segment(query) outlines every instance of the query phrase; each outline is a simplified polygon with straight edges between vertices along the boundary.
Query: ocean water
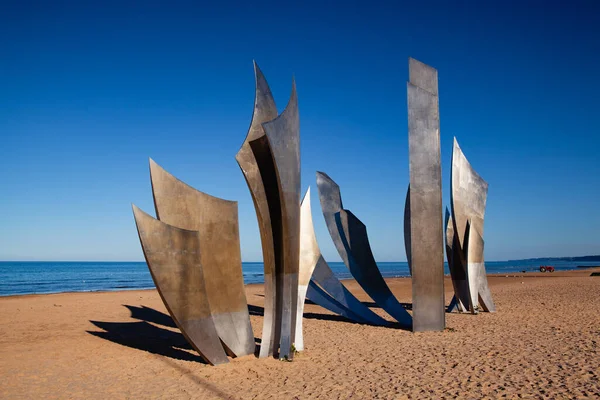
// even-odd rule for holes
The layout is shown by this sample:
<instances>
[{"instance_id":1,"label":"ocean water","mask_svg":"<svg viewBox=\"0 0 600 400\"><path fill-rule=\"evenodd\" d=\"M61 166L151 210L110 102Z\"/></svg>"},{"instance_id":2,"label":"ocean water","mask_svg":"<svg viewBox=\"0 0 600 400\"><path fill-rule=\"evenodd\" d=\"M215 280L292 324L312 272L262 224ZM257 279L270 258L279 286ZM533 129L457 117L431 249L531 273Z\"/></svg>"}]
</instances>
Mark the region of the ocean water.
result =
<instances>
[{"instance_id":1,"label":"ocean water","mask_svg":"<svg viewBox=\"0 0 600 400\"><path fill-rule=\"evenodd\" d=\"M70 292L105 291L128 290L155 288L145 262L0 262L0 296ZM538 270L540 265L554 265L557 271L575 269L580 265L599 265L599 262L581 262L542 260L524 260L518 261L486 262L487 273L509 273L525 271L532 272ZM384 277L409 277L408 263L404 262L381 262L377 264ZM263 273L263 264L259 262L243 262L243 275L245 283L262 283L264 278ZM342 262L331 262L330 266L339 279L349 279L353 277Z\"/></svg>"}]
</instances>

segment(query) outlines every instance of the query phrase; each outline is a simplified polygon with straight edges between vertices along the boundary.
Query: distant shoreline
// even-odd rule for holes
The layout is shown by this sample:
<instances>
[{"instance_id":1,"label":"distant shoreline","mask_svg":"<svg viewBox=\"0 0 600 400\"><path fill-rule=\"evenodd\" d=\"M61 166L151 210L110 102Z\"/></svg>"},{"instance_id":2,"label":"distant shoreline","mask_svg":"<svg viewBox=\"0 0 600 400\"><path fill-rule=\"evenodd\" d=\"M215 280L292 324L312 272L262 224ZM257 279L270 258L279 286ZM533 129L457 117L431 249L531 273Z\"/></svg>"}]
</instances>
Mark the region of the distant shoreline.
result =
<instances>
[{"instance_id":1,"label":"distant shoreline","mask_svg":"<svg viewBox=\"0 0 600 400\"><path fill-rule=\"evenodd\" d=\"M600 262L600 255L591 255L589 256L563 257L536 258L509 260L506 262L526 262L547 261L553 261L576 262Z\"/></svg>"},{"instance_id":2,"label":"distant shoreline","mask_svg":"<svg viewBox=\"0 0 600 400\"><path fill-rule=\"evenodd\" d=\"M6 295L0 295L0 300L6 298L12 298L42 296L46 296L72 294L101 294L123 292L130 292L139 291L143 292L156 290L156 287L148 287L144 288L126 288L110 290L84 290L62 291L43 293L10 294ZM600 266L588 266L590 267L581 268L553 273L529 272L519 272L493 273L487 274L488 277L507 278L563 278L568 277L570 272L584 272L588 270L593 271L600 270ZM395 277L385 277L386 282L392 282L399 280L410 279L410 276L399 276ZM263 286L265 283L245 283L245 287ZM343 278L339 280L350 283L356 280L353 278ZM446 273L444 276L448 281L451 277Z\"/></svg>"},{"instance_id":3,"label":"distant shoreline","mask_svg":"<svg viewBox=\"0 0 600 400\"><path fill-rule=\"evenodd\" d=\"M589 255L585 256L552 257L540 257L521 259L495 260L486 260L486 262L509 262L513 263L524 262L552 261L575 262L600 262L600 255ZM146 263L145 260L132 261L130 260L126 261L116 260L67 260L0 260L0 263ZM377 261L375 262L383 264L390 263L407 263L407 260L399 260L397 261ZM242 264L262 264L264 261L242 261ZM341 262L341 260L337 261L327 261L336 263Z\"/></svg>"}]
</instances>

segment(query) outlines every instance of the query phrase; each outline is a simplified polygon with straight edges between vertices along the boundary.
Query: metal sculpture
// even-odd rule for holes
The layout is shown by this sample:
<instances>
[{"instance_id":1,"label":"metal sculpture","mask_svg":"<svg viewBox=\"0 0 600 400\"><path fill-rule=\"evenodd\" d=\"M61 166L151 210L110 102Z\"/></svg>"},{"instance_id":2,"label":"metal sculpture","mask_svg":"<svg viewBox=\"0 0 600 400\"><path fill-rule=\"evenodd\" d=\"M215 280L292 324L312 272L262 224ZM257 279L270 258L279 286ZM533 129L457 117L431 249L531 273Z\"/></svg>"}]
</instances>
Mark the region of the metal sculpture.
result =
<instances>
[{"instance_id":1,"label":"metal sculpture","mask_svg":"<svg viewBox=\"0 0 600 400\"><path fill-rule=\"evenodd\" d=\"M411 316L396 299L383 279L374 259L369 243L365 225L349 211L343 208L339 186L325 173L317 172L317 183L322 211L331 237L340 256L356 280L370 297L384 310L399 322L402 327L409 328L412 323Z\"/></svg>"},{"instance_id":2,"label":"metal sculpture","mask_svg":"<svg viewBox=\"0 0 600 400\"><path fill-rule=\"evenodd\" d=\"M333 273L322 256L315 236L310 203L310 187L306 193L301 205L300 261L299 274L297 322L296 327L295 344L296 350L303 350L302 317L306 298L335 313L357 322L379 325L385 325L389 323L374 313L357 299L345 288Z\"/></svg>"},{"instance_id":3,"label":"metal sculpture","mask_svg":"<svg viewBox=\"0 0 600 400\"><path fill-rule=\"evenodd\" d=\"M211 312L218 333L228 353L233 356L240 356L253 354L255 350L254 336L250 322L247 301L245 295L241 263L237 202L225 200L206 194L195 189L174 177L152 160L150 160L150 170L154 202L158 219L167 224L199 233L200 246L199 261L203 268L207 294Z\"/></svg>"},{"instance_id":4,"label":"metal sculpture","mask_svg":"<svg viewBox=\"0 0 600 400\"><path fill-rule=\"evenodd\" d=\"M269 87L264 76L256 63L254 63L255 79L255 94L254 109L252 119L247 136L236 156L237 161L243 173L251 194L257 216L261 239L264 269L264 315L261 344L259 357L266 357L272 355L275 343L279 344L279 326L276 322L276 295L277 291L276 270L275 239L280 237L281 226L278 215L279 215L278 197L271 198L270 203L267 194L274 194L266 191L265 182L270 186L276 185L276 178L269 146L261 124L277 117L277 109ZM270 218L273 211L273 220Z\"/></svg>"},{"instance_id":5,"label":"metal sculpture","mask_svg":"<svg viewBox=\"0 0 600 400\"><path fill-rule=\"evenodd\" d=\"M334 313L342 316L352 321L360 323L369 323L342 305L318 285L314 281L310 281L306 297L308 299L314 303Z\"/></svg>"},{"instance_id":6,"label":"metal sculpture","mask_svg":"<svg viewBox=\"0 0 600 400\"><path fill-rule=\"evenodd\" d=\"M405 225L410 231L405 237L411 250L408 253L412 279L413 315L413 331L439 331L445 329L444 288L444 276L441 179L440 141L437 70L409 57L409 79L407 83L408 101L408 122L410 181L408 207L405 211Z\"/></svg>"},{"instance_id":7,"label":"metal sculpture","mask_svg":"<svg viewBox=\"0 0 600 400\"><path fill-rule=\"evenodd\" d=\"M255 73L256 83L254 111L248 134L236 157L251 192L259 224L263 251L265 279L265 314L261 344L260 357L276 354L281 358L291 359L297 315L299 254L300 240L300 169L299 146L299 118L295 82L292 86L292 93L286 109L278 116L271 92L264 76L255 62Z\"/></svg>"},{"instance_id":8,"label":"metal sculpture","mask_svg":"<svg viewBox=\"0 0 600 400\"><path fill-rule=\"evenodd\" d=\"M295 82L293 82L291 97L284 111L273 121L262 123L271 150L277 178L277 188L267 186L267 190L277 190L280 204L282 233L281 242L281 267L280 272L282 287L280 291L282 307L277 319L281 321L281 333L279 353L280 358L293 358L292 346L294 342L295 329L297 314L298 283L300 236L300 178L299 117Z\"/></svg>"},{"instance_id":9,"label":"metal sculpture","mask_svg":"<svg viewBox=\"0 0 600 400\"><path fill-rule=\"evenodd\" d=\"M411 230L410 207L410 184L408 188L405 201L404 216L404 233L405 251L407 259L407 262L409 270L409 273L412 277L411 256Z\"/></svg>"},{"instance_id":10,"label":"metal sculpture","mask_svg":"<svg viewBox=\"0 0 600 400\"><path fill-rule=\"evenodd\" d=\"M310 202L310 187L309 187L302 201L300 209L300 215L301 219L300 226L300 250L299 265L298 288L297 313L296 317L295 338L294 342L296 350L300 351L304 349L303 332L302 328L303 314L306 296L313 271L321 255L314 231Z\"/></svg>"},{"instance_id":11,"label":"metal sculpture","mask_svg":"<svg viewBox=\"0 0 600 400\"><path fill-rule=\"evenodd\" d=\"M318 261L313 273L311 282L324 290L338 306L346 310L345 314L336 311L328 307L327 304L322 303L310 296L310 292L307 296L310 300L331 311L337 313L357 322L363 322L371 324L384 326L389 324L389 322L372 311L353 295L339 280L335 275L323 257L321 256Z\"/></svg>"},{"instance_id":12,"label":"metal sculpture","mask_svg":"<svg viewBox=\"0 0 600 400\"><path fill-rule=\"evenodd\" d=\"M487 197L488 185L476 172L471 166L469 162L463 153L455 137L453 144L451 180L451 203L453 219L460 246L465 248L465 241L468 232L467 225L469 223L483 234L484 215Z\"/></svg>"},{"instance_id":13,"label":"metal sculpture","mask_svg":"<svg viewBox=\"0 0 600 400\"><path fill-rule=\"evenodd\" d=\"M310 188L300 204L300 164L298 103L295 82L286 109L279 115L266 79L255 62L254 67L256 84L253 116L247 135L236 157L252 196L258 220L264 261L265 307L260 357L272 355L292 359L295 350L303 350L302 318L306 297L334 312L357 322L386 326L390 323L363 304L336 278L322 256L315 236L310 205ZM220 199L193 189L150 160L151 181L157 220L133 205L137 229L147 263L159 293L167 309L185 337L208 363L217 364L228 362L227 354L233 357L255 353L255 345L244 289L241 265L237 202ZM408 102L409 128L410 184L406 199L404 228L406 250L413 281L413 319L392 294L377 266L370 247L366 227L354 214L343 208L339 186L326 174L317 171L319 198L329 232L342 259L356 280L370 297L403 327L418 331L443 329L445 322L443 310L443 256L441 228L441 180L437 70L410 58L409 63ZM455 294L451 307L461 311L496 310L487 283L483 255L483 218L488 185L474 171L460 150L455 138L452 167L452 217L446 212L446 245Z\"/></svg>"},{"instance_id":14,"label":"metal sculpture","mask_svg":"<svg viewBox=\"0 0 600 400\"><path fill-rule=\"evenodd\" d=\"M484 242L482 237L474 226L469 225L468 241L467 246L467 267L470 276L470 271L476 271L476 274L473 280L475 284L470 286L475 286L476 290L471 289L472 301L474 305L477 300L480 308L487 312L495 312L496 310L488 285L483 256L484 252ZM472 293L476 293L475 297Z\"/></svg>"},{"instance_id":15,"label":"metal sculpture","mask_svg":"<svg viewBox=\"0 0 600 400\"><path fill-rule=\"evenodd\" d=\"M445 222L446 228L445 232L446 236L446 252L448 264L454 291L455 294L451 303L448 308L450 312L455 309L460 312L465 312L472 308L471 303L471 298L469 288L469 282L467 278L465 258L463 253L460 249L460 245L457 240L457 236L454 233L453 220L447 208Z\"/></svg>"},{"instance_id":16,"label":"metal sculpture","mask_svg":"<svg viewBox=\"0 0 600 400\"><path fill-rule=\"evenodd\" d=\"M488 185L474 170L464 155L455 137L454 140L452 157L451 198L452 217L447 217L446 242L453 241L449 254L456 268L451 271L459 311L468 311L475 313L480 309L491 312L495 311L495 306L488 285L485 271L484 256L483 227ZM466 277L468 290L468 296L465 295L465 285L460 281ZM457 284L461 287L457 290Z\"/></svg>"},{"instance_id":17,"label":"metal sculpture","mask_svg":"<svg viewBox=\"0 0 600 400\"><path fill-rule=\"evenodd\" d=\"M199 232L186 230L171 226L155 219L142 211L134 205L133 210L140 241L142 245L145 258L155 284L166 308L184 336L205 361L213 365L227 363L228 359L220 341L210 309L206 288L204 271L200 259L200 243Z\"/></svg>"}]
</instances>

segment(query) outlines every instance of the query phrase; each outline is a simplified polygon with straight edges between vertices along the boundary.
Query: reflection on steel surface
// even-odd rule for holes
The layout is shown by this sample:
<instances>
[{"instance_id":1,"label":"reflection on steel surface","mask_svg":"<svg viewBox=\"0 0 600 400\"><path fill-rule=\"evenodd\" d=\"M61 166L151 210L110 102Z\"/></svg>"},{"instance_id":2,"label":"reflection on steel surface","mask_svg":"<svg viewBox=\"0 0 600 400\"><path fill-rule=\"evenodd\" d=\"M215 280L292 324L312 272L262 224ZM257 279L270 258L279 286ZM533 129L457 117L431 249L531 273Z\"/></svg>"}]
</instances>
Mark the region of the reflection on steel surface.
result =
<instances>
[{"instance_id":1,"label":"reflection on steel surface","mask_svg":"<svg viewBox=\"0 0 600 400\"><path fill-rule=\"evenodd\" d=\"M298 280L300 233L300 171L299 148L299 125L296 90L294 84L288 105L281 115L277 116L277 109L267 82L257 65L255 64L256 85L254 111L246 139L235 157L243 173L252 196L258 220L263 252L265 279L265 309L260 358L275 354L292 359L291 346L294 340L298 294Z\"/></svg>"},{"instance_id":2,"label":"reflection on steel surface","mask_svg":"<svg viewBox=\"0 0 600 400\"><path fill-rule=\"evenodd\" d=\"M412 321L410 315L396 299L385 282L374 260L368 240L366 229L363 223L351 213L343 208L339 186L325 173L317 172L317 184L321 206L330 235L342 259L356 280L372 299L384 310L398 321L404 328L410 328Z\"/></svg>"},{"instance_id":3,"label":"reflection on steel surface","mask_svg":"<svg viewBox=\"0 0 600 400\"><path fill-rule=\"evenodd\" d=\"M445 326L444 291L444 277L441 176L440 144L437 70L409 57L409 82L407 82L408 100L408 123L410 179L409 202L410 234L408 239L410 244L410 262L412 277L413 315L413 331L443 330Z\"/></svg>"},{"instance_id":4,"label":"reflection on steel surface","mask_svg":"<svg viewBox=\"0 0 600 400\"><path fill-rule=\"evenodd\" d=\"M477 313L479 308L478 299L478 282L480 263L476 262L473 257L469 257L469 250L474 248L470 244L469 235L474 232L470 228L469 222L467 222L466 229L466 234L464 238L464 243L466 247L466 266L467 278L469 282L469 301L472 307L470 311L473 313ZM463 253L465 250L463 247ZM473 252L477 252L474 249Z\"/></svg>"},{"instance_id":5,"label":"reflection on steel surface","mask_svg":"<svg viewBox=\"0 0 600 400\"><path fill-rule=\"evenodd\" d=\"M496 310L488 285L483 255L484 253L484 242L481 236L475 227L468 224L467 226L469 230L468 236L467 267L468 271L475 271L473 280L476 290L477 298L472 299L474 305L479 301L479 305L484 311L491 312L495 312Z\"/></svg>"},{"instance_id":6,"label":"reflection on steel surface","mask_svg":"<svg viewBox=\"0 0 600 400\"><path fill-rule=\"evenodd\" d=\"M488 185L476 172L469 163L454 137L452 160L451 182L452 180L451 196L452 218L450 218L453 232L452 257L457 258L464 267L466 272L469 296L469 303L463 302L463 306L468 308L470 312L475 313L480 309L491 312L496 310L488 287L484 261L484 255L483 228Z\"/></svg>"},{"instance_id":7,"label":"reflection on steel surface","mask_svg":"<svg viewBox=\"0 0 600 400\"><path fill-rule=\"evenodd\" d=\"M387 325L390 323L372 311L354 296L338 279L322 256L321 256L318 261L312 276L312 281L319 286L339 304L351 313L347 315L341 314L350 319L360 322L365 322L376 325ZM309 297L311 300L325 308L335 311ZM359 317L360 319L354 318L353 315Z\"/></svg>"},{"instance_id":8,"label":"reflection on steel surface","mask_svg":"<svg viewBox=\"0 0 600 400\"><path fill-rule=\"evenodd\" d=\"M278 192L281 228L281 237L279 241L281 248L275 252L280 255L281 267L277 272L280 277L278 283L277 296L281 298L281 307L277 309L276 321L281 321L281 328L279 348L279 358L293 359L293 348L297 313L299 256L300 244L300 176L299 119L297 97L295 82L293 82L291 96L285 109L278 117L271 121L262 124L271 152L277 180L277 186L265 185L266 191Z\"/></svg>"},{"instance_id":9,"label":"reflection on steel surface","mask_svg":"<svg viewBox=\"0 0 600 400\"><path fill-rule=\"evenodd\" d=\"M198 232L186 230L171 226L155 219L142 211L134 205L133 210L140 240L146 260L156 287L167 309L184 336L205 361L214 365L229 362L216 330L215 323L212 317L207 294L204 274L200 258L200 240Z\"/></svg>"},{"instance_id":10,"label":"reflection on steel surface","mask_svg":"<svg viewBox=\"0 0 600 400\"><path fill-rule=\"evenodd\" d=\"M295 345L297 350L303 350L302 323L302 315L304 307L305 297L319 305L333 312L355 321L363 323L368 323L385 326L388 322L374 313L351 294L334 275L322 256L315 236L310 203L310 187L302 201L301 210L300 260L298 299L298 308Z\"/></svg>"},{"instance_id":11,"label":"reflection on steel surface","mask_svg":"<svg viewBox=\"0 0 600 400\"><path fill-rule=\"evenodd\" d=\"M150 160L150 169L154 201L158 218L161 222L183 229L199 232L200 248L199 260L204 272L204 277L209 304L218 334L230 355L239 356L254 354L255 348L254 337L249 317L247 301L245 295L241 262L237 202L225 200L200 192L171 175L152 160Z\"/></svg>"},{"instance_id":12,"label":"reflection on steel surface","mask_svg":"<svg viewBox=\"0 0 600 400\"><path fill-rule=\"evenodd\" d=\"M452 158L451 182L452 186L451 191L451 200L452 214L455 224L456 230L461 248L465 249L465 238L467 234L467 223L469 223L483 236L483 230L484 218L488 187L488 184L477 174L468 161L457 142L456 138L454 138Z\"/></svg>"},{"instance_id":13,"label":"reflection on steel surface","mask_svg":"<svg viewBox=\"0 0 600 400\"><path fill-rule=\"evenodd\" d=\"M409 271L409 273L412 277L411 256L411 229L410 206L410 186L409 184L407 191L405 202L404 215L404 237L405 249Z\"/></svg>"},{"instance_id":14,"label":"reflection on steel surface","mask_svg":"<svg viewBox=\"0 0 600 400\"><path fill-rule=\"evenodd\" d=\"M457 237L454 233L453 221L448 208L446 212L445 222L446 228L445 232L446 236L446 253L452 282L455 295L453 299L456 303L456 309L460 312L465 312L472 308L470 298L468 281L466 271L466 265L462 251L457 241ZM454 307L449 306L450 313Z\"/></svg>"},{"instance_id":15,"label":"reflection on steel surface","mask_svg":"<svg viewBox=\"0 0 600 400\"><path fill-rule=\"evenodd\" d=\"M276 185L276 180L270 148L264 134L262 124L277 117L277 109L267 82L256 63L254 63L255 77L255 98L253 115L246 139L237 154L236 159L243 173L252 197L257 217L261 239L264 268L264 289L265 293L264 308L264 317L259 357L266 357L273 354L275 343L279 344L279 336L275 319L276 299L276 258L275 251L280 249L280 244L275 248L274 240L280 237L280 225L278 192L270 193L274 198L269 199L264 185ZM274 214L273 220L270 213Z\"/></svg>"},{"instance_id":16,"label":"reflection on steel surface","mask_svg":"<svg viewBox=\"0 0 600 400\"><path fill-rule=\"evenodd\" d=\"M300 251L299 266L298 289L297 312L295 334L295 346L296 350L300 351L304 349L302 325L302 319L306 295L313 271L321 255L314 231L310 201L310 187L309 187L301 204L300 212L301 216L300 229Z\"/></svg>"}]
</instances>

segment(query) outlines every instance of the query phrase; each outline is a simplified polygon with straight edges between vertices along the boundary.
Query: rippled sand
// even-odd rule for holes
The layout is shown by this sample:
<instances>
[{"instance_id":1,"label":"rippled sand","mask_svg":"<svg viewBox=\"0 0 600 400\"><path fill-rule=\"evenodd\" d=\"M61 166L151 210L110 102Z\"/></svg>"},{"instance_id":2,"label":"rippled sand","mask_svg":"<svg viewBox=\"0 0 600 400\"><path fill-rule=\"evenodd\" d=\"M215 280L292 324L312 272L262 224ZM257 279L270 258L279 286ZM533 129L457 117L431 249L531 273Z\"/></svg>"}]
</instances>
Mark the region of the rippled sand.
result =
<instances>
[{"instance_id":1,"label":"rippled sand","mask_svg":"<svg viewBox=\"0 0 600 400\"><path fill-rule=\"evenodd\" d=\"M447 331L415 334L400 330L354 324L332 315L316 305L306 305L304 323L306 349L291 362L258 359L248 356L219 367L206 366L189 347L167 314L156 291L65 294L0 298L0 398L254 398L291 399L320 398L324 399L417 398L580 398L600 396L600 277L590 277L590 270L564 273L490 276L490 286L499 311L495 314L465 315L447 314ZM259 339L262 323L262 285L249 285L247 289L255 335ZM389 279L390 286L401 302L410 302L410 279ZM370 301L352 280L346 284L362 301ZM447 303L451 296L451 283L446 281Z\"/></svg>"}]
</instances>

